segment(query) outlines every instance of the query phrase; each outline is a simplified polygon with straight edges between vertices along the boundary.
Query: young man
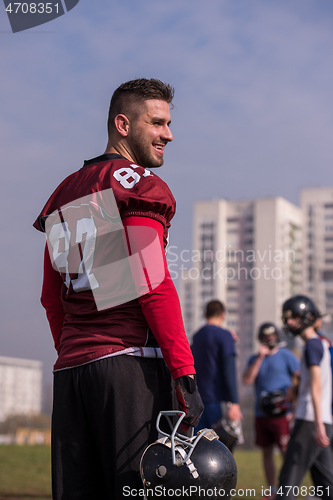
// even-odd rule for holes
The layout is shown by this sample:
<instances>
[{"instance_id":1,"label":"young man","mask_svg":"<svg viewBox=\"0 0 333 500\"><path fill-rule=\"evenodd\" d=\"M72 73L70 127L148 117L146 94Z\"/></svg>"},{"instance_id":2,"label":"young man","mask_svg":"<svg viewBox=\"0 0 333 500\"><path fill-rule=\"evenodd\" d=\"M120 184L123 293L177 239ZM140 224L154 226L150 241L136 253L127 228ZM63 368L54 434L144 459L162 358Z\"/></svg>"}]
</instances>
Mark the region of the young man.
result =
<instances>
[{"instance_id":1,"label":"young man","mask_svg":"<svg viewBox=\"0 0 333 500\"><path fill-rule=\"evenodd\" d=\"M276 492L276 471L274 457L274 446L277 445L284 456L289 438L289 420L283 411L277 416L273 413L269 415L263 411L261 403L264 394L271 394L277 391L281 391L285 393L287 388L292 385L292 377L299 373L299 362L297 358L290 350L279 347L279 333L276 327L273 323L264 323L259 327L258 334L258 339L260 343L259 352L249 359L248 366L243 375L243 383L246 385L255 384L255 421L256 443L262 450L262 456L264 469L266 480L272 494Z\"/></svg>"},{"instance_id":2,"label":"young man","mask_svg":"<svg viewBox=\"0 0 333 500\"><path fill-rule=\"evenodd\" d=\"M239 420L242 418L238 398L237 388L235 343L231 331L220 328L225 318L225 309L223 304L217 300L207 303L205 316L207 321L205 326L200 329L193 337L192 351L194 358L197 377L198 388L204 404L204 410L199 424L198 429L209 428L222 417L221 402L224 401L230 403L227 417L232 420Z\"/></svg>"},{"instance_id":3,"label":"young man","mask_svg":"<svg viewBox=\"0 0 333 500\"><path fill-rule=\"evenodd\" d=\"M163 165L164 148L173 138L170 128L170 105L174 92L172 87L154 79L136 79L120 86L113 94L110 105L108 124L109 141L103 155L85 162L83 168L67 177L53 193L33 225L47 234L42 295L41 300L47 314L58 355L54 368L54 398L52 428L53 499L119 499L124 497L123 488L142 488L139 473L140 458L146 446L157 438L155 423L159 411L173 409L173 386L170 375L175 381L177 398L181 407L186 413L185 423L191 427L197 424L203 408L194 377L193 359L184 330L178 297L168 271L164 252L171 220L175 212L175 201L167 185L149 169Z\"/></svg>"},{"instance_id":4,"label":"young man","mask_svg":"<svg viewBox=\"0 0 333 500\"><path fill-rule=\"evenodd\" d=\"M286 328L295 336L300 335L305 344L302 352L298 398L295 423L286 452L285 459L280 475L280 481L277 493L277 498L288 498L293 499L298 496L297 489L308 469L311 469L314 485L307 494L322 498L333 498L333 474L331 450L329 446L332 435L332 413L331 409L332 395L332 378L329 349L326 342L320 339L314 327L318 314L315 304L308 297L299 295L291 298L283 304L283 319Z\"/></svg>"}]
</instances>

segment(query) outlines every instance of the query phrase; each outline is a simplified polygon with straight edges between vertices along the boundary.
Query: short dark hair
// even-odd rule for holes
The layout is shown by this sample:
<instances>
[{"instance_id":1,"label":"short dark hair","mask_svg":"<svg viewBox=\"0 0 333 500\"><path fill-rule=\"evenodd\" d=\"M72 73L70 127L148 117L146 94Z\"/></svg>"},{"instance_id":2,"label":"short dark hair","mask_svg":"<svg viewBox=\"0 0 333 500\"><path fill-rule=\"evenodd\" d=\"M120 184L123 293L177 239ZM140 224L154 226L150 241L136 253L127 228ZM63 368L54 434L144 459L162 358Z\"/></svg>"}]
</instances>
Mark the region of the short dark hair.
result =
<instances>
[{"instance_id":1,"label":"short dark hair","mask_svg":"<svg viewBox=\"0 0 333 500\"><path fill-rule=\"evenodd\" d=\"M219 316L225 312L225 307L223 303L217 300L214 300L209 302L206 306L206 310L205 315L207 319L210 319L211 317L215 317Z\"/></svg>"},{"instance_id":2,"label":"short dark hair","mask_svg":"<svg viewBox=\"0 0 333 500\"><path fill-rule=\"evenodd\" d=\"M121 113L126 114L133 103L142 102L146 100L153 99L163 100L170 104L172 102L174 95L174 88L170 85L156 79L138 78L121 84L113 93L110 104L108 120L108 127L109 135L114 125L114 118Z\"/></svg>"}]
</instances>

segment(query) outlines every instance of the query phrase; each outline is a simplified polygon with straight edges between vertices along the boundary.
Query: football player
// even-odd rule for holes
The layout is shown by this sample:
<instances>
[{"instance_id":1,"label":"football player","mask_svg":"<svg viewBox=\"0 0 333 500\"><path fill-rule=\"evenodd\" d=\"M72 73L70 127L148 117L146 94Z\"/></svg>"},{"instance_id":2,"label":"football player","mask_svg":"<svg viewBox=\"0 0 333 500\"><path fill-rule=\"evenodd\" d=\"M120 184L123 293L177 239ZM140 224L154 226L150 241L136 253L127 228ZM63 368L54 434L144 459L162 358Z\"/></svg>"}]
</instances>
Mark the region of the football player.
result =
<instances>
[{"instance_id":1,"label":"football player","mask_svg":"<svg viewBox=\"0 0 333 500\"><path fill-rule=\"evenodd\" d=\"M171 220L175 212L175 201L169 188L151 169L163 165L165 148L173 138L170 128L170 106L174 92L172 87L155 79L137 79L121 85L113 94L110 105L108 123L108 143L104 154L84 162L83 167L66 178L52 194L33 225L47 235L44 263L44 276L41 301L46 311L58 356L54 368L54 397L52 427L52 471L54 499L72 498L89 499L124 498L124 487L142 488L139 473L140 458L145 447L157 438L155 423L159 411L173 409L175 392L180 408L187 413L183 421L188 426L197 426L203 407L196 385L193 360L184 329L178 297L167 267L164 249L166 245Z\"/></svg>"},{"instance_id":2,"label":"football player","mask_svg":"<svg viewBox=\"0 0 333 500\"><path fill-rule=\"evenodd\" d=\"M255 420L256 444L262 449L263 463L266 480L272 495L276 493L276 485L275 481L276 471L274 457L274 446L277 445L283 455L286 450L289 437L289 422L284 410L284 405L281 405L281 395L276 394L276 390L285 393L287 388L292 385L292 376L299 374L299 360L289 349L279 347L279 332L275 324L270 322L260 325L258 332L258 339L260 343L259 352L249 359L248 366L243 375L243 382L246 386L255 383Z\"/></svg>"},{"instance_id":3,"label":"football player","mask_svg":"<svg viewBox=\"0 0 333 500\"><path fill-rule=\"evenodd\" d=\"M236 362L236 357L235 342L232 333L222 327L226 314L225 305L218 300L212 300L206 304L205 311L206 324L195 333L193 337L192 352L194 357L197 374L198 386L200 394L204 403L204 411L200 420L197 430L211 427L222 419L222 412L221 405L222 401L229 402L228 407L227 414L223 416L234 422L241 422L242 416L238 396Z\"/></svg>"},{"instance_id":4,"label":"football player","mask_svg":"<svg viewBox=\"0 0 333 500\"><path fill-rule=\"evenodd\" d=\"M333 434L332 419L332 383L331 362L329 348L326 341L321 339L315 330L319 312L311 299L305 296L297 295L287 300L283 305L282 316L286 329L294 336L300 336L305 344L302 352L297 406L295 414L295 424L292 431L285 456L285 460L281 470L279 487L277 491L277 497L293 499L298 496L298 487L307 471L310 470L315 485L309 489L309 495L333 499L333 467L331 450L329 445Z\"/></svg>"}]
</instances>

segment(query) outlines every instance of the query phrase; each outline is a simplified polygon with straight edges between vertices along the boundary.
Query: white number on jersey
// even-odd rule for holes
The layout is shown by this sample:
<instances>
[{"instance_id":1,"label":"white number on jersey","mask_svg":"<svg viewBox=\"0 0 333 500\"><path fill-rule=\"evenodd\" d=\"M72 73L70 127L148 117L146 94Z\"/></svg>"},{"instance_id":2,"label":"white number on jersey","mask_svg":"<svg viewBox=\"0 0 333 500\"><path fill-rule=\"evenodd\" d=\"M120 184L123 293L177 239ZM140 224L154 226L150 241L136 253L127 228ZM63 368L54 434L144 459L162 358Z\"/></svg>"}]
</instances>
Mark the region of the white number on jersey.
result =
<instances>
[{"instance_id":1,"label":"white number on jersey","mask_svg":"<svg viewBox=\"0 0 333 500\"><path fill-rule=\"evenodd\" d=\"M51 229L48 238L52 248L52 259L59 271L60 272L66 272L65 283L68 288L71 282L75 292L80 292L86 290L92 290L98 288L99 284L95 276L91 271L93 266L95 246L96 246L97 230L93 217L77 219L76 228L76 232L75 243L78 244L81 258L81 261L77 270L78 278L70 280L69 267L69 260L68 260L72 236L66 221L54 224ZM83 235L86 235L84 245L82 250ZM75 272L72 268L70 271L73 273ZM62 245L63 250L59 250Z\"/></svg>"},{"instance_id":2,"label":"white number on jersey","mask_svg":"<svg viewBox=\"0 0 333 500\"><path fill-rule=\"evenodd\" d=\"M139 168L139 166L131 163L130 167L123 167L117 170L113 174L114 178L126 189L132 189L136 183L140 181L141 177L134 169ZM148 169L144 169L143 177L147 177L153 175Z\"/></svg>"},{"instance_id":3,"label":"white number on jersey","mask_svg":"<svg viewBox=\"0 0 333 500\"><path fill-rule=\"evenodd\" d=\"M140 181L141 177L140 175L131 168L129 167L124 167L117 170L113 173L114 178L126 189L130 189L133 188L136 183Z\"/></svg>"}]
</instances>

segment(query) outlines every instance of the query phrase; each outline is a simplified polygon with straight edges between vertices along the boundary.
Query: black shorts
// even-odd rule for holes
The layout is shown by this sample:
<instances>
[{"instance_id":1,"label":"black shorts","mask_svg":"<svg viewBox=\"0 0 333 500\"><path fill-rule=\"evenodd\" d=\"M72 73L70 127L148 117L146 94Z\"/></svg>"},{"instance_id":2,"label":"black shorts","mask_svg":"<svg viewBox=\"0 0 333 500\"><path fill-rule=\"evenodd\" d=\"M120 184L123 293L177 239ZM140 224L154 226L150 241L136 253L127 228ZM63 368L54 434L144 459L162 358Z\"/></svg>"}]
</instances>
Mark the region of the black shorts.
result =
<instances>
[{"instance_id":1,"label":"black shorts","mask_svg":"<svg viewBox=\"0 0 333 500\"><path fill-rule=\"evenodd\" d=\"M174 408L173 390L170 373L163 359L142 358L124 355L107 358L78 367L55 372L54 377L54 403L52 419L52 487L54 500L100 500L125 498L123 494L123 487L142 488L139 472L140 459L144 449L158 437L155 425L157 416L160 410L169 410Z\"/></svg>"}]
</instances>

